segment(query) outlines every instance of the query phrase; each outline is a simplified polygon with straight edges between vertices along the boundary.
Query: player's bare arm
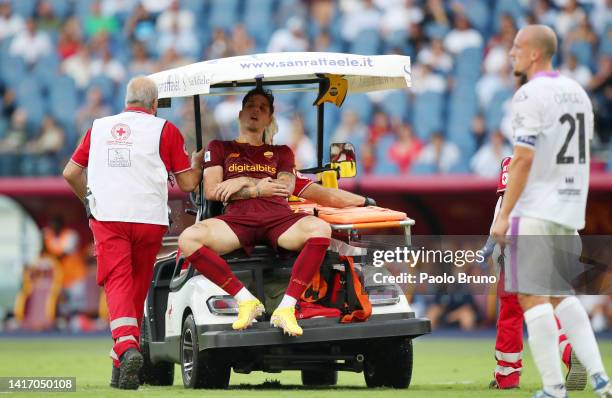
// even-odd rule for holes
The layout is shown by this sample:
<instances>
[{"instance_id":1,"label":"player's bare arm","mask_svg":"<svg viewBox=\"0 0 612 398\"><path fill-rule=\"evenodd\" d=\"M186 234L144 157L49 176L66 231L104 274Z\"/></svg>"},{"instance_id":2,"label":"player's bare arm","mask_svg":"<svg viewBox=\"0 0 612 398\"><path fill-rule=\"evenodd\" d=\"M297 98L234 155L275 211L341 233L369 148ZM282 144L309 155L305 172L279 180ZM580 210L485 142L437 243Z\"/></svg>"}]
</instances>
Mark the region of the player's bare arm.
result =
<instances>
[{"instance_id":1,"label":"player's bare arm","mask_svg":"<svg viewBox=\"0 0 612 398\"><path fill-rule=\"evenodd\" d=\"M533 161L534 154L534 150L524 146L519 145L514 147L513 160L510 162L508 174L512 176L509 180L499 214L491 231L491 236L500 243L503 243L504 238L509 226L509 216L525 187Z\"/></svg>"},{"instance_id":2,"label":"player's bare arm","mask_svg":"<svg viewBox=\"0 0 612 398\"><path fill-rule=\"evenodd\" d=\"M292 193L294 191L295 187L295 176L293 173L287 172L279 172L277 177L277 181L285 186L288 192L288 193Z\"/></svg>"},{"instance_id":3,"label":"player's bare arm","mask_svg":"<svg viewBox=\"0 0 612 398\"><path fill-rule=\"evenodd\" d=\"M63 176L70 186L72 190L78 198L82 201L86 200L85 199L87 188L87 181L86 177L85 168L78 165L72 161L69 161L65 167L63 171Z\"/></svg>"},{"instance_id":4,"label":"player's bare arm","mask_svg":"<svg viewBox=\"0 0 612 398\"><path fill-rule=\"evenodd\" d=\"M202 163L204 154L204 150L200 150L200 151L192 153L191 160L191 169L181 173L175 175L176 181L180 189L184 192L191 192L195 190L198 186L202 178Z\"/></svg>"}]
</instances>

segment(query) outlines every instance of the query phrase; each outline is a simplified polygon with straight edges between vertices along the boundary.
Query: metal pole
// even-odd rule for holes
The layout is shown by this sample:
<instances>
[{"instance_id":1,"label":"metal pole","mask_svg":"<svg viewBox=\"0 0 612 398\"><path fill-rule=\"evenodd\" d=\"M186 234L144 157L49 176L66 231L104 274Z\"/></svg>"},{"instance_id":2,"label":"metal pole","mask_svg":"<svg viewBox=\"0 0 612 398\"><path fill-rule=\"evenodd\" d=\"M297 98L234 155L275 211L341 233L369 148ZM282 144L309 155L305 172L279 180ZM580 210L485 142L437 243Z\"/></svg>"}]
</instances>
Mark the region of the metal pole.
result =
<instances>
[{"instance_id":1,"label":"metal pole","mask_svg":"<svg viewBox=\"0 0 612 398\"><path fill-rule=\"evenodd\" d=\"M201 108L200 107L200 96L196 94L193 96L194 112L195 123L196 145L196 151L200 151L203 148L202 137ZM198 190L199 194L199 198L197 202L198 209L197 220L199 221L201 216L204 211L204 190L203 179L199 182Z\"/></svg>"},{"instance_id":2,"label":"metal pole","mask_svg":"<svg viewBox=\"0 0 612 398\"><path fill-rule=\"evenodd\" d=\"M323 167L323 152L324 138L323 140L324 134L324 103L318 104L317 124L317 167Z\"/></svg>"}]
</instances>

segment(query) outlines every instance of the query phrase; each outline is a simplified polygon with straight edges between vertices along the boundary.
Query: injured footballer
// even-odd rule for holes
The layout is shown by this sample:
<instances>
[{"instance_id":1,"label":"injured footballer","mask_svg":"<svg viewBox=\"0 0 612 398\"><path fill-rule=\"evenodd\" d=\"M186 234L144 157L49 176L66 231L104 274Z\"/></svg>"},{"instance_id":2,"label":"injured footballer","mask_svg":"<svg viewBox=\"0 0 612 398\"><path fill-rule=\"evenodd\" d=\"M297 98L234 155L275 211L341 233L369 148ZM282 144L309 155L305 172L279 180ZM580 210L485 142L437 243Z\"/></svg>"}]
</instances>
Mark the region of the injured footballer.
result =
<instances>
[{"instance_id":1,"label":"injured footballer","mask_svg":"<svg viewBox=\"0 0 612 398\"><path fill-rule=\"evenodd\" d=\"M288 146L265 144L265 134L270 134L268 128L273 126L274 98L269 90L258 87L248 92L242 102L242 109L239 113L239 137L232 141L213 140L209 143L204 161L204 187L207 200L221 201L226 205L223 215L199 222L185 230L179 237L179 246L189 262L204 276L235 297L239 305L238 319L232 325L235 330L247 329L265 310L263 304L247 290L220 256L241 248L249 255L256 243L268 243L271 247L300 252L293 266L289 284L282 300L271 316L271 325L282 328L284 333L297 337L303 333L295 318L295 304L321 265L330 241L331 229L327 223L313 216L292 212L286 199L294 189L294 155Z\"/></svg>"}]
</instances>

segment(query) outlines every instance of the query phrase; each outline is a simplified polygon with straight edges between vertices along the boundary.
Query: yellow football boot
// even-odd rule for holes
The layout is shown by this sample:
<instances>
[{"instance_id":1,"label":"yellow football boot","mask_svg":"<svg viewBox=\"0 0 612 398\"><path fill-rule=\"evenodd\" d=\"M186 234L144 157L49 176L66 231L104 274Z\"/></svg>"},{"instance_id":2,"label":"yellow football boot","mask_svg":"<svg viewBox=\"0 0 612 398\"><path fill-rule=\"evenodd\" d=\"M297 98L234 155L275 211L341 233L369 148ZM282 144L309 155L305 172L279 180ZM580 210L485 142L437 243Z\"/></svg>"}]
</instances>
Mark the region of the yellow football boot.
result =
<instances>
[{"instance_id":1,"label":"yellow football boot","mask_svg":"<svg viewBox=\"0 0 612 398\"><path fill-rule=\"evenodd\" d=\"M297 323L295 315L295 307L285 307L283 308L277 308L273 313L271 317L270 323L275 327L283 329L283 333L292 336L299 336L303 334L303 330Z\"/></svg>"},{"instance_id":2,"label":"yellow football boot","mask_svg":"<svg viewBox=\"0 0 612 398\"><path fill-rule=\"evenodd\" d=\"M233 330L242 330L248 328L256 317L260 316L264 313L265 309L262 303L257 299L256 299L239 302L238 305L239 309L238 314L238 318L232 325Z\"/></svg>"}]
</instances>

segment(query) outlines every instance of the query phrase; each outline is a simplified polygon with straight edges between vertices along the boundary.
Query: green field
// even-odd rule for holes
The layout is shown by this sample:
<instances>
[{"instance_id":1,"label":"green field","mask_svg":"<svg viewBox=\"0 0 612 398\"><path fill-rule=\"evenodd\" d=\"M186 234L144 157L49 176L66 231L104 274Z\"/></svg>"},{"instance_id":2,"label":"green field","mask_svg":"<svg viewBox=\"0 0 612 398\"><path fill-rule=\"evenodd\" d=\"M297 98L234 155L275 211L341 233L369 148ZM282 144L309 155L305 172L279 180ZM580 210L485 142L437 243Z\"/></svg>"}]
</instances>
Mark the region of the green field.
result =
<instances>
[{"instance_id":1,"label":"green field","mask_svg":"<svg viewBox=\"0 0 612 398\"><path fill-rule=\"evenodd\" d=\"M301 386L299 372L284 372L280 374L265 374L257 371L249 375L232 374L230 390L224 391L184 390L178 366L174 387L155 387L145 386L136 392L120 391L108 387L111 363L107 356L110 348L110 341L102 338L79 338L74 340L53 338L43 340L22 338L18 339L0 338L0 376L74 376L77 381L77 392L62 394L71 397L108 397L131 396L164 397L179 396L222 397L266 397L274 394L275 398L292 397L324 398L351 397L482 397L528 397L539 385L539 379L527 352L525 361L521 389L510 391L493 391L486 389L494 366L492 339L475 339L461 338L457 339L427 338L414 340L415 357L412 384L409 390L366 389L362 374L340 372L338 386L330 389L307 389ZM608 370L612 372L612 340L599 343ZM588 386L586 392L572 393L571 397L594 397ZM29 393L21 396L58 396L60 393Z\"/></svg>"}]
</instances>

